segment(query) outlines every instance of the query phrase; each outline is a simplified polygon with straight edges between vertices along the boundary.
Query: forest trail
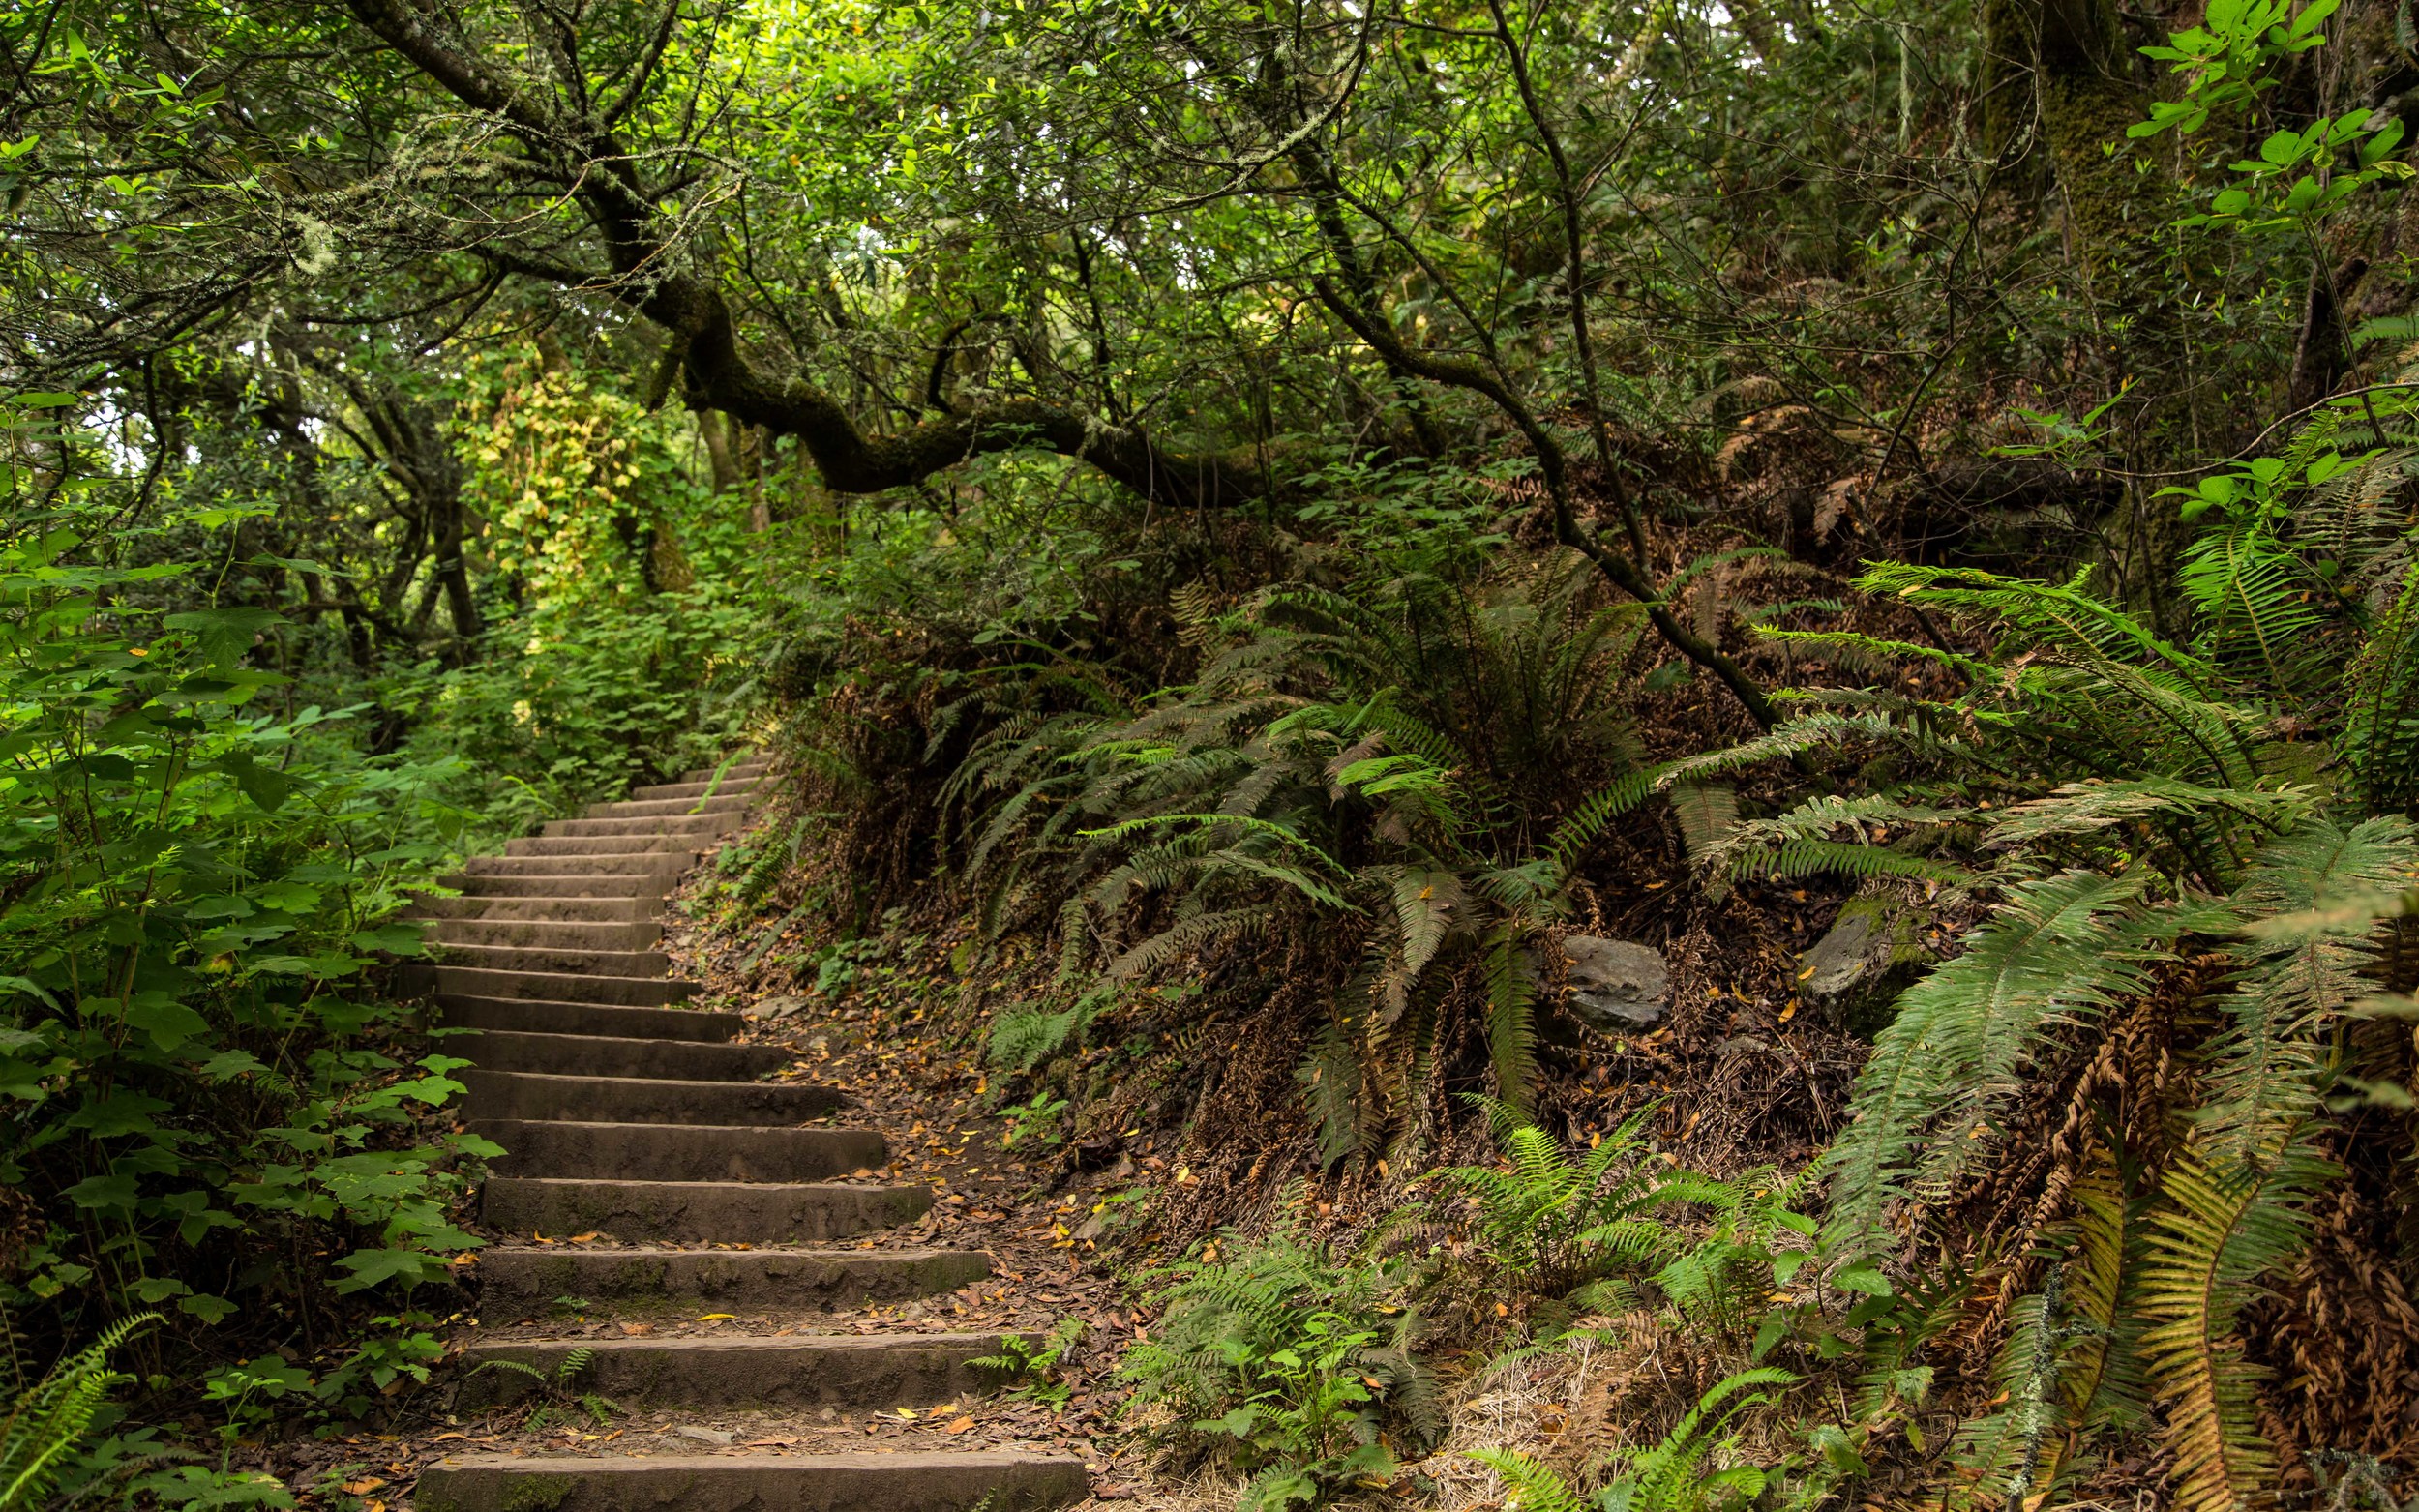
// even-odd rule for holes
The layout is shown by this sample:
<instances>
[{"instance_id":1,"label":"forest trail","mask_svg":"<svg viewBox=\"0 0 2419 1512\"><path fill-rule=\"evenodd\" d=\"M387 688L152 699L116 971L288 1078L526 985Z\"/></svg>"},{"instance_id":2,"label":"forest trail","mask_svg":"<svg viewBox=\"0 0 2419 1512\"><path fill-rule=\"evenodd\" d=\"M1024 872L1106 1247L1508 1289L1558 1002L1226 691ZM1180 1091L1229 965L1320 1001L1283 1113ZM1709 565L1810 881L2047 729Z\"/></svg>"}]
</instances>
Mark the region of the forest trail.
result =
<instances>
[{"instance_id":1,"label":"forest trail","mask_svg":"<svg viewBox=\"0 0 2419 1512\"><path fill-rule=\"evenodd\" d=\"M484 1191L483 1223L504 1236L479 1257L480 1319L463 1364L465 1409L538 1397L573 1428L552 1439L454 1456L421 1472L413 1501L420 1512L610 1512L659 1507L800 1512L861 1508L894 1512L1014 1512L1082 1499L1088 1476L1081 1459L995 1447L904 1451L866 1447L855 1420L869 1411L924 1408L979 1395L987 1374L971 1362L1000 1352L1000 1332L831 1332L836 1314L946 1293L993 1273L981 1251L896 1247L881 1236L926 1212L932 1193L877 1176L889 1155L881 1134L833 1121L846 1101L834 1087L765 1080L791 1063L779 1047L738 1044L742 1016L684 1007L696 985L670 978L659 915L667 890L744 817L768 763L751 760L635 793L468 864L457 897L433 903L436 995L446 1025L481 1030L446 1047L476 1061L463 1073L468 1128L505 1147ZM581 1433L580 1398L693 1418L617 1453L627 1431Z\"/></svg>"}]
</instances>

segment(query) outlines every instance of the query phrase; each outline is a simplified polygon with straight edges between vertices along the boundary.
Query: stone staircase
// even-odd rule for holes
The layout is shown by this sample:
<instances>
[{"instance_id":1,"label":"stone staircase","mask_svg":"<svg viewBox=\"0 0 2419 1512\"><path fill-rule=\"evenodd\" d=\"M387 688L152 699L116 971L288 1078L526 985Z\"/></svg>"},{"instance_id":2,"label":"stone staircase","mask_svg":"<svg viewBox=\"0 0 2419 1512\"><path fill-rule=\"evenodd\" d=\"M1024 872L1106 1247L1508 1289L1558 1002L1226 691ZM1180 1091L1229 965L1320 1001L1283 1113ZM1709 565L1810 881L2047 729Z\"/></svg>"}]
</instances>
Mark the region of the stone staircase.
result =
<instances>
[{"instance_id":1,"label":"stone staircase","mask_svg":"<svg viewBox=\"0 0 2419 1512\"><path fill-rule=\"evenodd\" d=\"M837 1311L937 1295L988 1276L986 1255L867 1242L931 1207L929 1191L874 1179L888 1155L881 1134L824 1123L843 1103L830 1087L761 1081L791 1063L782 1049L735 1043L744 1020L682 1006L695 985L671 979L658 918L664 892L744 816L767 763L751 760L635 793L468 864L457 896L423 904L440 950L433 983L443 1024L479 1029L445 1046L476 1063L463 1073L468 1127L505 1148L483 1193L483 1223L505 1236L478 1257L480 1329L464 1361L463 1402L471 1407L541 1387L525 1373L476 1367L508 1359L551 1377L576 1349L594 1351L577 1386L627 1408L818 1416L775 1452L475 1452L423 1469L412 1499L419 1512L625 1512L684 1507L715 1512L1024 1512L1083 1499L1089 1481L1080 1460L1010 1449L884 1451L844 1447L839 1432L812 1433L839 1412L923 1407L971 1396L986 1384L971 1360L1000 1351L999 1333L812 1332ZM666 1319L623 1325L629 1337L550 1337L543 1321L569 1300L589 1319ZM758 1314L750 1332L674 1333L699 1309L701 1323Z\"/></svg>"}]
</instances>

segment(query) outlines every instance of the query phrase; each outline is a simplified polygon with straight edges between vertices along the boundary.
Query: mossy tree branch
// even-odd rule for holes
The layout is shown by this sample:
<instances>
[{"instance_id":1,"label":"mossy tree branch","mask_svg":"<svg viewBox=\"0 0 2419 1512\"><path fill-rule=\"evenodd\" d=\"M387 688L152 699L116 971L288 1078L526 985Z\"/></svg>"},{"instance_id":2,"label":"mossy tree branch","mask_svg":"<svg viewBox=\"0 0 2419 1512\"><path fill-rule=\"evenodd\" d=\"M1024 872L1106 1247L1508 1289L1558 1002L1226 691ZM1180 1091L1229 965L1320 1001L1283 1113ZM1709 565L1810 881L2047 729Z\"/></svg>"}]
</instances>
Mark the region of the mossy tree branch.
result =
<instances>
[{"instance_id":1,"label":"mossy tree branch","mask_svg":"<svg viewBox=\"0 0 2419 1512\"><path fill-rule=\"evenodd\" d=\"M436 7L413 0L350 0L354 17L433 83L464 104L505 123L544 174L561 187L595 233L609 267L593 272L492 247L481 250L497 266L547 282L596 289L665 328L680 358L693 400L800 442L830 489L858 493L907 487L978 456L1032 449L1076 459L1154 504L1182 508L1232 506L1265 497L1270 485L1254 465L1224 454L1171 452L1139 428L1115 426L1041 398L1022 398L930 419L897 431L870 435L844 405L804 375L777 371L745 348L730 300L712 280L682 267L667 218L607 115L564 106L479 55Z\"/></svg>"}]
</instances>

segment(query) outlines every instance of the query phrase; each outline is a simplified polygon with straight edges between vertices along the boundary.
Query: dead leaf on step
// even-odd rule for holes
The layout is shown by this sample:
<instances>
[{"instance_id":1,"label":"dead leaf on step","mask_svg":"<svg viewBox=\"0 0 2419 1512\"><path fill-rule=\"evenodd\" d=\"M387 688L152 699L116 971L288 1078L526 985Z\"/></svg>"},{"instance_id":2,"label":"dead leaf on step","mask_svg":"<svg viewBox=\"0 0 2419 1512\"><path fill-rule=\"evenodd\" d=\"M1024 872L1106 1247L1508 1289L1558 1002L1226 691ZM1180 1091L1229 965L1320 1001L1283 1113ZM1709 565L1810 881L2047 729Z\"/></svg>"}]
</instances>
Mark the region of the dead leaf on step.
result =
<instances>
[{"instance_id":1,"label":"dead leaf on step","mask_svg":"<svg viewBox=\"0 0 2419 1512\"><path fill-rule=\"evenodd\" d=\"M705 1322L725 1320L732 1320L736 1316L726 1313L717 1313L715 1314L702 1315L696 1320L700 1322Z\"/></svg>"},{"instance_id":2,"label":"dead leaf on step","mask_svg":"<svg viewBox=\"0 0 2419 1512\"><path fill-rule=\"evenodd\" d=\"M465 1439L469 1437L461 1432L447 1432L436 1435L431 1441L435 1442Z\"/></svg>"},{"instance_id":3,"label":"dead leaf on step","mask_svg":"<svg viewBox=\"0 0 2419 1512\"><path fill-rule=\"evenodd\" d=\"M956 1419L945 1426L944 1432L951 1435L958 1435L971 1430L975 1425L975 1420L970 1416L964 1416Z\"/></svg>"},{"instance_id":4,"label":"dead leaf on step","mask_svg":"<svg viewBox=\"0 0 2419 1512\"><path fill-rule=\"evenodd\" d=\"M798 1438L787 1437L766 1437L744 1441L741 1446L753 1448L760 1447L791 1447L799 1442Z\"/></svg>"},{"instance_id":5,"label":"dead leaf on step","mask_svg":"<svg viewBox=\"0 0 2419 1512\"><path fill-rule=\"evenodd\" d=\"M582 1243L593 1241L601 1236L601 1231L592 1230L573 1235L569 1242Z\"/></svg>"},{"instance_id":6,"label":"dead leaf on step","mask_svg":"<svg viewBox=\"0 0 2419 1512\"><path fill-rule=\"evenodd\" d=\"M651 1323L621 1321L617 1326L625 1336L642 1336L655 1332L655 1325Z\"/></svg>"},{"instance_id":7,"label":"dead leaf on step","mask_svg":"<svg viewBox=\"0 0 2419 1512\"><path fill-rule=\"evenodd\" d=\"M348 1495L363 1496L388 1485L386 1479L373 1477L344 1483L343 1488Z\"/></svg>"}]
</instances>

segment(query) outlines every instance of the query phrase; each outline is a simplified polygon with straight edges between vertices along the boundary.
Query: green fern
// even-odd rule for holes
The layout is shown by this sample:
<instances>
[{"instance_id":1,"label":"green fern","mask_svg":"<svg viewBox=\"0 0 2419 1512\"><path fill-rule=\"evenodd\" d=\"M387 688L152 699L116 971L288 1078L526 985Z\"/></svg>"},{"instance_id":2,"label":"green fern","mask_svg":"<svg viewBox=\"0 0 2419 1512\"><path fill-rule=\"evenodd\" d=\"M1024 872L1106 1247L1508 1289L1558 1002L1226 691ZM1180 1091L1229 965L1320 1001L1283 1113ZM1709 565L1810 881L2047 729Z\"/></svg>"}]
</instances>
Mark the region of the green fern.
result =
<instances>
[{"instance_id":1,"label":"green fern","mask_svg":"<svg viewBox=\"0 0 2419 1512\"><path fill-rule=\"evenodd\" d=\"M45 1376L30 1383L15 1378L5 1418L0 1418L0 1512L25 1512L46 1505L84 1442L95 1419L111 1391L134 1379L109 1369L108 1356L134 1335L159 1321L157 1314L139 1314L112 1323L88 1347L60 1360ZM13 1328L8 1335L11 1375L15 1378L16 1341Z\"/></svg>"},{"instance_id":2,"label":"green fern","mask_svg":"<svg viewBox=\"0 0 2419 1512\"><path fill-rule=\"evenodd\" d=\"M1499 1473L1508 1490L1503 1503L1508 1512L1577 1512L1585 1507L1606 1512L1725 1512L1756 1503L1771 1480L1764 1469L1745 1463L1712 1467L1708 1461L1735 1458L1740 1436L1715 1437L1741 1413L1772 1403L1798 1379L1787 1371L1763 1367L1733 1374L1707 1390L1659 1442L1630 1455L1600 1492L1586 1498L1547 1466L1512 1451L1478 1450L1472 1456Z\"/></svg>"},{"instance_id":3,"label":"green fern","mask_svg":"<svg viewBox=\"0 0 2419 1512\"><path fill-rule=\"evenodd\" d=\"M2245 1358L2234 1323L2261 1279L2301 1252L2309 1233L2302 1204L2336 1172L2296 1132L2255 1166L2215 1169L2193 1155L2177 1160L2162 1175L2163 1197L2148 1241L2153 1254L2143 1276L2143 1305L2156 1323L2144 1336L2143 1346L2158 1394L2167 1408L2167 1437L2176 1456L2177 1504L2191 1512L2225 1512L2266 1499L2276 1485L2277 1458L2256 1422L2256 1389L2264 1372Z\"/></svg>"},{"instance_id":4,"label":"green fern","mask_svg":"<svg viewBox=\"0 0 2419 1512\"><path fill-rule=\"evenodd\" d=\"M2247 1164L2288 1127L2314 1112L2328 1066L2332 1030L2348 1009L2373 990L2363 975L2376 960L2375 918L2403 910L2402 894L2419 873L2419 848L2405 820L2369 819L2347 831L2320 818L2307 821L2256 853L2230 902L2248 936L2234 952L2244 964L2218 1004L2229 1026L2204 1052L2207 1085L2197 1121L2206 1158L2222 1167Z\"/></svg>"},{"instance_id":5,"label":"green fern","mask_svg":"<svg viewBox=\"0 0 2419 1512\"><path fill-rule=\"evenodd\" d=\"M1485 1111L1506 1168L1454 1167L1428 1177L1443 1191L1471 1202L1477 1235L1490 1260L1522 1288L1556 1298L1618 1271L1644 1273L1657 1266L1676 1243L1676 1231L1648 1216L1662 1205L1703 1196L1697 1180L1681 1174L1658 1181L1642 1132L1655 1110L1641 1110L1585 1152L1570 1152L1508 1103L1473 1098Z\"/></svg>"},{"instance_id":6,"label":"green fern","mask_svg":"<svg viewBox=\"0 0 2419 1512\"><path fill-rule=\"evenodd\" d=\"M1943 1194L1977 1155L1994 1116L2019 1089L2027 1059L2048 1028L2097 1015L2120 998L2147 989L2147 969L2168 954L2161 931L2174 928L2140 907L2141 880L2077 872L2015 887L2000 911L1966 942L1966 950L1907 990L1858 1080L1853 1122L1824 1158L1832 1185L1827 1237L1845 1252L1869 1253L1887 1232L1885 1211L1897 1199Z\"/></svg>"},{"instance_id":7,"label":"green fern","mask_svg":"<svg viewBox=\"0 0 2419 1512\"><path fill-rule=\"evenodd\" d=\"M2407 810L2419 796L2419 565L2406 570L2386 609L2374 621L2346 676L2342 755L2368 801L2381 810Z\"/></svg>"}]
</instances>

